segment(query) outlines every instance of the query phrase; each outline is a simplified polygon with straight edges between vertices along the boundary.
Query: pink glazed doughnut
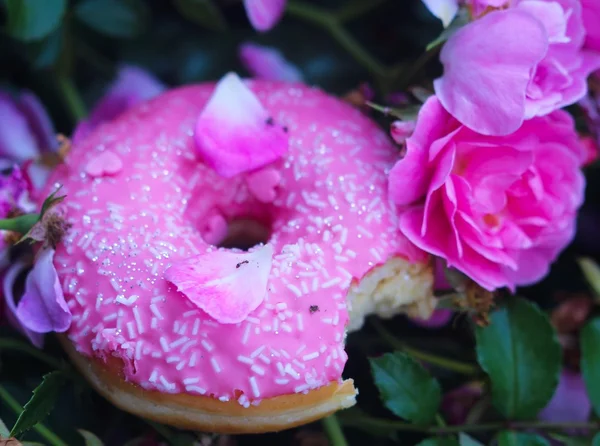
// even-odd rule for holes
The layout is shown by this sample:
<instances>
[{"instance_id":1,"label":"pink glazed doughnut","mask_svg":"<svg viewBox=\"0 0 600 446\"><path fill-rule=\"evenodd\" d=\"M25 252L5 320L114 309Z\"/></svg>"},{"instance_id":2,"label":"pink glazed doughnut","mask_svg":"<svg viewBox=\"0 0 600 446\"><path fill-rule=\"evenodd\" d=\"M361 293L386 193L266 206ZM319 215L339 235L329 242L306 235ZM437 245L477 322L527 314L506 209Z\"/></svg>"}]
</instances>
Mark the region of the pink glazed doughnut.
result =
<instances>
[{"instance_id":1,"label":"pink glazed doughnut","mask_svg":"<svg viewBox=\"0 0 600 446\"><path fill-rule=\"evenodd\" d=\"M252 172L218 174L198 152L198 120L215 90L215 83L174 89L102 126L72 150L52 175L47 191L59 186L66 197L61 209L72 226L63 243L56 250L54 261L74 323L60 341L92 386L116 405L140 416L184 428L229 433L276 431L311 421L356 403L353 382L341 378L346 360L344 341L350 312L351 328L359 328L366 313L379 312L387 316L401 311L425 318L433 309L431 295L433 277L427 258L398 234L394 210L387 199L386 174L398 155L387 135L359 111L321 91L301 85L247 80L245 84L268 111L267 127L277 125L290 141L283 156ZM234 248L255 245L249 252Z\"/></svg>"}]
</instances>

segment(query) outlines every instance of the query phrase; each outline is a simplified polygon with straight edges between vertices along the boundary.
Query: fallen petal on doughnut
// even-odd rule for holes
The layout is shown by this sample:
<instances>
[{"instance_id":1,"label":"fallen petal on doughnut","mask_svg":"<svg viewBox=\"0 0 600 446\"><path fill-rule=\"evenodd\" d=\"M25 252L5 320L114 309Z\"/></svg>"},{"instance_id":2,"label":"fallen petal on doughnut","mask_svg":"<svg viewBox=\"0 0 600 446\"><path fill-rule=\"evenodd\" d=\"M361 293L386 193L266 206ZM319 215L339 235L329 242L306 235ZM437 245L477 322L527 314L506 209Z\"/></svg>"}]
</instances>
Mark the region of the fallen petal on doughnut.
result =
<instances>
[{"instance_id":1,"label":"fallen petal on doughnut","mask_svg":"<svg viewBox=\"0 0 600 446\"><path fill-rule=\"evenodd\" d=\"M115 153L108 151L102 152L96 155L89 160L85 167L85 172L92 177L101 177L107 175L113 175L119 173L122 169L123 166L122 161Z\"/></svg>"},{"instance_id":2,"label":"fallen petal on doughnut","mask_svg":"<svg viewBox=\"0 0 600 446\"><path fill-rule=\"evenodd\" d=\"M194 136L198 152L203 161L220 175L227 178L262 167L278 159L288 150L289 138L286 127L278 126L255 95L235 73L228 73L217 85L210 99L201 114L197 122Z\"/></svg>"},{"instance_id":3,"label":"fallen petal on doughnut","mask_svg":"<svg viewBox=\"0 0 600 446\"><path fill-rule=\"evenodd\" d=\"M274 168L270 167L252 173L247 176L246 181L249 190L255 198L262 202L267 203L272 202L276 197L277 193L276 189L281 181L281 173Z\"/></svg>"},{"instance_id":4,"label":"fallen petal on doughnut","mask_svg":"<svg viewBox=\"0 0 600 446\"><path fill-rule=\"evenodd\" d=\"M27 276L25 287L25 292L16 309L16 315L23 326L36 333L63 332L67 330L71 324L72 316L64 298L63 292L53 262L54 250L48 249L40 253L31 272Z\"/></svg>"},{"instance_id":5,"label":"fallen petal on doughnut","mask_svg":"<svg viewBox=\"0 0 600 446\"><path fill-rule=\"evenodd\" d=\"M166 279L171 282L194 304L220 323L227 324L233 324L241 322L262 303L267 293L267 282L271 268L273 253L273 247L268 244L250 252L235 252L227 250L215 251L180 261L169 268L165 274Z\"/></svg>"}]
</instances>

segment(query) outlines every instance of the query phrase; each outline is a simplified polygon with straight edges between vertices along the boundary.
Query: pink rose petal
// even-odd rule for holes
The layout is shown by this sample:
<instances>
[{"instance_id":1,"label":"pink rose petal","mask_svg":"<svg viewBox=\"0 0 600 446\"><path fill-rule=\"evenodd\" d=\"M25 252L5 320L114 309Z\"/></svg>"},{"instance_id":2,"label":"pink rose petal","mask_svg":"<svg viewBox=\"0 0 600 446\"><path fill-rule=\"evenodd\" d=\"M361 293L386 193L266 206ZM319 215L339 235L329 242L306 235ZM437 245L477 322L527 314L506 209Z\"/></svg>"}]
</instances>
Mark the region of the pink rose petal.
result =
<instances>
[{"instance_id":1,"label":"pink rose petal","mask_svg":"<svg viewBox=\"0 0 600 446\"><path fill-rule=\"evenodd\" d=\"M215 213L215 214L208 216L204 222L204 226L201 231L202 236L205 241L213 245L217 245L223 241L227 237L228 225L226 219L219 213Z\"/></svg>"},{"instance_id":2,"label":"pink rose petal","mask_svg":"<svg viewBox=\"0 0 600 446\"><path fill-rule=\"evenodd\" d=\"M255 95L235 73L229 73L218 83L212 96L206 105L197 122L194 135L197 149L202 159L220 175L224 177L230 177L262 167L278 159L287 151L289 144L287 128L277 125Z\"/></svg>"},{"instance_id":3,"label":"pink rose petal","mask_svg":"<svg viewBox=\"0 0 600 446\"><path fill-rule=\"evenodd\" d=\"M277 81L300 82L303 80L302 74L298 68L286 60L281 52L273 48L252 43L245 43L240 46L239 55L241 62L248 71L254 78Z\"/></svg>"},{"instance_id":4,"label":"pink rose petal","mask_svg":"<svg viewBox=\"0 0 600 446\"><path fill-rule=\"evenodd\" d=\"M37 333L60 332L66 331L71 324L72 316L66 303L56 270L53 263L54 250L45 250L40 252L32 270L27 276L24 294L17 307L16 315L23 326Z\"/></svg>"},{"instance_id":5,"label":"pink rose petal","mask_svg":"<svg viewBox=\"0 0 600 446\"><path fill-rule=\"evenodd\" d=\"M107 175L113 175L119 173L122 169L123 165L120 157L114 153L109 151L105 151L96 155L89 160L85 167L85 172L92 177L101 177Z\"/></svg>"},{"instance_id":6,"label":"pink rose petal","mask_svg":"<svg viewBox=\"0 0 600 446\"><path fill-rule=\"evenodd\" d=\"M415 129L416 121L402 121L398 120L393 122L392 121L390 134L396 143L400 144L404 144L407 138L411 136Z\"/></svg>"},{"instance_id":7,"label":"pink rose petal","mask_svg":"<svg viewBox=\"0 0 600 446\"><path fill-rule=\"evenodd\" d=\"M16 329L29 339L32 344L38 348L42 348L44 343L44 335L30 330L21 323L17 316L17 306L14 295L14 285L17 279L29 266L29 265L21 261L16 261L5 273L2 283L3 292L7 310L6 315L8 322Z\"/></svg>"},{"instance_id":8,"label":"pink rose petal","mask_svg":"<svg viewBox=\"0 0 600 446\"><path fill-rule=\"evenodd\" d=\"M486 135L507 135L518 129L524 120L527 88L530 81L532 71L545 55L548 47L548 38L542 23L527 12L513 9L492 12L462 28L449 39L442 50L440 58L444 66L444 75L434 81L435 91L444 108L464 125L479 133Z\"/></svg>"},{"instance_id":9,"label":"pink rose petal","mask_svg":"<svg viewBox=\"0 0 600 446\"><path fill-rule=\"evenodd\" d=\"M273 168L266 168L249 174L246 179L246 183L250 192L260 201L266 203L272 202L277 197L276 188L281 181L281 173L277 170Z\"/></svg>"},{"instance_id":10,"label":"pink rose petal","mask_svg":"<svg viewBox=\"0 0 600 446\"><path fill-rule=\"evenodd\" d=\"M174 284L192 303L200 308L217 321L224 324L233 324L241 322L262 303L267 293L267 284L272 262L273 247L268 244L250 252L235 252L227 250L215 251L180 261L168 268L165 274L166 279Z\"/></svg>"},{"instance_id":11,"label":"pink rose petal","mask_svg":"<svg viewBox=\"0 0 600 446\"><path fill-rule=\"evenodd\" d=\"M267 31L273 27L281 18L285 10L286 0L244 0L244 4L248 18L254 28L259 31Z\"/></svg>"}]
</instances>

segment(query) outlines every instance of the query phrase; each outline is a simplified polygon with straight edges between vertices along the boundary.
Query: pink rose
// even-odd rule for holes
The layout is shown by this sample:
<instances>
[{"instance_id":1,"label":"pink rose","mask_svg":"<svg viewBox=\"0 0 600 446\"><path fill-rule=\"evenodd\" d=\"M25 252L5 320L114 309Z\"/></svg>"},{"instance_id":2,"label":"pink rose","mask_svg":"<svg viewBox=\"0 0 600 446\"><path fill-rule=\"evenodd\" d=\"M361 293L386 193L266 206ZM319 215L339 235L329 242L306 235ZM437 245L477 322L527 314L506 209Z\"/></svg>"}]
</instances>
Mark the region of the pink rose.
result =
<instances>
[{"instance_id":1,"label":"pink rose","mask_svg":"<svg viewBox=\"0 0 600 446\"><path fill-rule=\"evenodd\" d=\"M586 33L585 47L591 50L600 51L600 2L597 0L581 0L583 22L585 27Z\"/></svg>"},{"instance_id":2,"label":"pink rose","mask_svg":"<svg viewBox=\"0 0 600 446\"><path fill-rule=\"evenodd\" d=\"M583 49L585 35L580 0L514 0L512 9L491 12L461 29L450 38L442 50L440 57L444 67L444 75L434 82L435 91L444 107L462 123L477 132L488 135L507 135L517 130L525 119L546 115L558 109L574 103L586 95L587 89L587 76L600 67L600 54Z\"/></svg>"},{"instance_id":3,"label":"pink rose","mask_svg":"<svg viewBox=\"0 0 600 446\"><path fill-rule=\"evenodd\" d=\"M546 275L550 264L571 240L574 234L576 212L582 203L585 181L580 169L586 155L575 130L573 120L566 112L560 111L526 121L518 130L507 136L493 137L478 134L460 123L445 110L437 97L432 97L422 106L414 133L407 141L407 154L391 170L389 180L390 197L400 208L399 228L404 235L418 247L447 261L448 266L459 269L489 291L506 286L512 289L516 286L534 283Z\"/></svg>"}]
</instances>

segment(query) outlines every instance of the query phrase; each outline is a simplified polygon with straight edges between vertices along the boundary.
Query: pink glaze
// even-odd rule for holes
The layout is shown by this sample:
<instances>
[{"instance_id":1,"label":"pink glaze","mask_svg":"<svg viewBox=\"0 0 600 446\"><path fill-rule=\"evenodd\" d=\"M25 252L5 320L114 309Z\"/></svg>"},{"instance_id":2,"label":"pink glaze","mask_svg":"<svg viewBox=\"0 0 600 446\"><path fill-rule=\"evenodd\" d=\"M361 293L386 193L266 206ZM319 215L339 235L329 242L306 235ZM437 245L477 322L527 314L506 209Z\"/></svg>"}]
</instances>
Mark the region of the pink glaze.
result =
<instances>
[{"instance_id":1,"label":"pink glaze","mask_svg":"<svg viewBox=\"0 0 600 446\"><path fill-rule=\"evenodd\" d=\"M238 400L244 407L266 397L303 392L340 379L347 358L344 348L344 329L348 318L345 298L350 283L395 254L421 261L424 255L398 234L396 218L387 197L386 174L398 155L385 133L353 107L306 86L254 81L249 85L276 121L289 128L290 146L284 158L264 168L278 170L277 185L268 172L275 198L253 186L254 192L249 191L246 173L226 180L198 161L193 135L195 123L213 89L212 83L173 90L105 124L72 149L65 162L52 174L51 189L60 183L67 198L62 206L73 226L55 256L55 263L73 319L68 335L80 353L102 358L116 356L125 359L125 378L146 388L165 392L211 395L224 401L234 397L235 389L244 393ZM173 263L217 250L214 245L224 238L224 222L244 217L254 219L271 228L269 243L274 251L265 300L242 322L235 324L219 324L166 281L165 272ZM102 152L113 151L122 161L122 170L112 175L91 177L85 167Z\"/></svg>"}]
</instances>

